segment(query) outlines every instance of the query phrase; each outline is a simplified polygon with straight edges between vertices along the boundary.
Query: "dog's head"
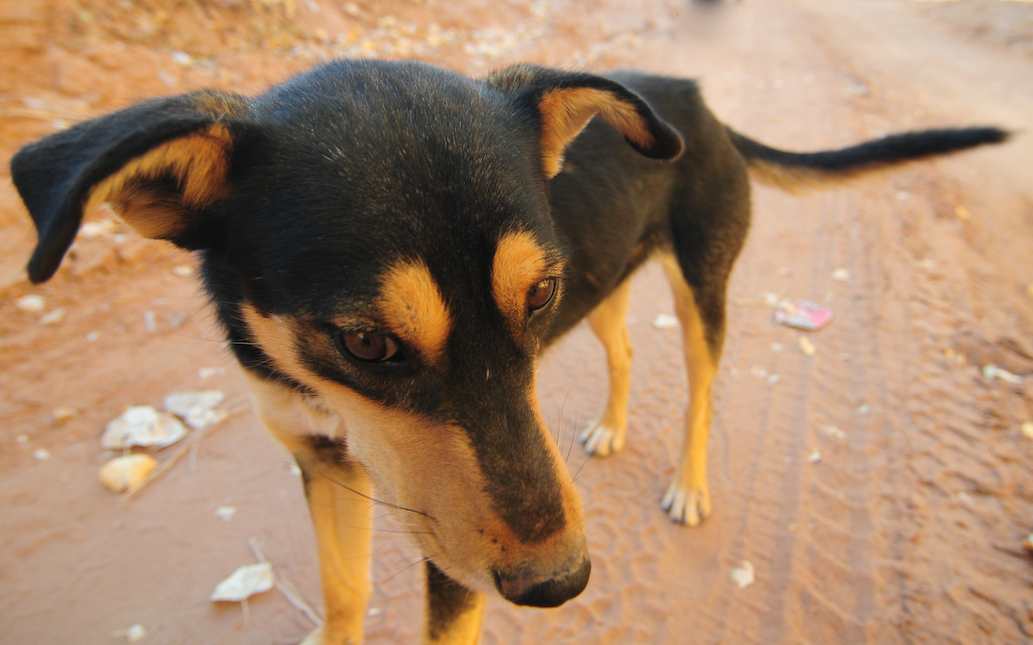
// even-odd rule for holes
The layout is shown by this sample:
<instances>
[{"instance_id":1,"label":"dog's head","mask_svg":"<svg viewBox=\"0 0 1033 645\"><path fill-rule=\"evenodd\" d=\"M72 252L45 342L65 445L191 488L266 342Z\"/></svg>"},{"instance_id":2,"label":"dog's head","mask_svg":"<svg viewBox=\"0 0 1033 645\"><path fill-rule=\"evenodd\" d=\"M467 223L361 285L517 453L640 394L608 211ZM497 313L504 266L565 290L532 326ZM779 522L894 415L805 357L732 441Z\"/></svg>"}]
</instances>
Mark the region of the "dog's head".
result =
<instances>
[{"instance_id":1,"label":"dog's head","mask_svg":"<svg viewBox=\"0 0 1033 645\"><path fill-rule=\"evenodd\" d=\"M566 244L552 227L547 181L561 170L564 149L596 114L605 119L644 155L664 159L678 156L682 140L641 98L610 79L530 67L513 67L480 82L417 63L336 62L306 73L255 99L209 91L151 101L71 128L22 149L11 163L13 178L39 230L39 242L27 269L33 282L52 276L91 204L107 201L140 233L202 252L206 283L243 365L256 373L304 389L345 419L348 453L370 471L380 499L418 512L405 514L427 555L452 577L474 588L496 587L513 602L550 607L578 594L587 582L589 568L579 500L535 399L535 362L564 294Z\"/></svg>"}]
</instances>

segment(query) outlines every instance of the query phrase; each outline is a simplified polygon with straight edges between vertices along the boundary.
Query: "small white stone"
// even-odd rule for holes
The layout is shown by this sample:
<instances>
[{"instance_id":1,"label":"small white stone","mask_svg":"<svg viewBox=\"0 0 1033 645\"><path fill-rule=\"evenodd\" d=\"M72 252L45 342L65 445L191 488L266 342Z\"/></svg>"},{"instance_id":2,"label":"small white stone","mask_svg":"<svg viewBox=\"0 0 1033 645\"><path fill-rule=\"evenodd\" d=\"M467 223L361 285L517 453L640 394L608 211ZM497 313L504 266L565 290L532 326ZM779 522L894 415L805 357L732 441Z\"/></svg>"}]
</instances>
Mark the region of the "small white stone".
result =
<instances>
[{"instance_id":1,"label":"small white stone","mask_svg":"<svg viewBox=\"0 0 1033 645\"><path fill-rule=\"evenodd\" d=\"M272 567L268 562L242 566L237 569L227 578L218 584L209 599L214 602L226 601L231 602L240 602L255 594L265 592L272 588L274 583Z\"/></svg>"},{"instance_id":2,"label":"small white stone","mask_svg":"<svg viewBox=\"0 0 1033 645\"><path fill-rule=\"evenodd\" d=\"M674 316L667 314L658 314L653 323L654 328L663 329L676 328L680 325L678 319Z\"/></svg>"},{"instance_id":3,"label":"small white stone","mask_svg":"<svg viewBox=\"0 0 1033 645\"><path fill-rule=\"evenodd\" d=\"M49 451L41 448L34 451L33 456L36 460L41 461L45 461L50 459L51 455Z\"/></svg>"},{"instance_id":4,"label":"small white stone","mask_svg":"<svg viewBox=\"0 0 1033 645\"><path fill-rule=\"evenodd\" d=\"M180 277L189 277L193 275L194 271L193 267L189 265L178 265L172 268L172 273Z\"/></svg>"},{"instance_id":5,"label":"small white stone","mask_svg":"<svg viewBox=\"0 0 1033 645\"><path fill-rule=\"evenodd\" d=\"M65 317L65 310L62 308L55 308L40 318L40 324L47 325L54 324L60 322Z\"/></svg>"},{"instance_id":6,"label":"small white stone","mask_svg":"<svg viewBox=\"0 0 1033 645\"><path fill-rule=\"evenodd\" d=\"M808 460L811 464L819 464L822 460L822 456L820 452L816 450L809 455Z\"/></svg>"},{"instance_id":7,"label":"small white stone","mask_svg":"<svg viewBox=\"0 0 1033 645\"><path fill-rule=\"evenodd\" d=\"M368 615L372 617L374 617L379 616L382 612L381 608L371 607L368 611Z\"/></svg>"},{"instance_id":8,"label":"small white stone","mask_svg":"<svg viewBox=\"0 0 1033 645\"><path fill-rule=\"evenodd\" d=\"M141 641L146 637L147 633L145 628L139 624L134 624L126 630L125 634L127 641L132 643Z\"/></svg>"},{"instance_id":9,"label":"small white stone","mask_svg":"<svg viewBox=\"0 0 1033 645\"><path fill-rule=\"evenodd\" d=\"M1021 426L1021 431L1024 436L1029 439L1033 441L1033 421L1026 421Z\"/></svg>"},{"instance_id":10,"label":"small white stone","mask_svg":"<svg viewBox=\"0 0 1033 645\"><path fill-rule=\"evenodd\" d=\"M753 564L749 561L743 560L739 567L731 569L731 579L741 590L753 584L755 578Z\"/></svg>"},{"instance_id":11,"label":"small white stone","mask_svg":"<svg viewBox=\"0 0 1033 645\"><path fill-rule=\"evenodd\" d=\"M77 415L78 411L74 408L65 406L61 406L52 410L52 415L55 421L62 422L72 418Z\"/></svg>"},{"instance_id":12,"label":"small white stone","mask_svg":"<svg viewBox=\"0 0 1033 645\"><path fill-rule=\"evenodd\" d=\"M41 312L45 307L45 299L41 296L34 294L30 294L22 297L17 300L16 303L17 308L23 311L36 313L37 312Z\"/></svg>"},{"instance_id":13,"label":"small white stone","mask_svg":"<svg viewBox=\"0 0 1033 645\"><path fill-rule=\"evenodd\" d=\"M834 280L845 282L849 281L850 277L850 274L848 270L844 268L838 268L833 272L832 276Z\"/></svg>"},{"instance_id":14,"label":"small white stone","mask_svg":"<svg viewBox=\"0 0 1033 645\"><path fill-rule=\"evenodd\" d=\"M224 521L229 522L234 516L237 511L236 507L230 506L219 506L215 511L216 516L220 519Z\"/></svg>"},{"instance_id":15,"label":"small white stone","mask_svg":"<svg viewBox=\"0 0 1033 645\"><path fill-rule=\"evenodd\" d=\"M99 338L99 333L95 331L92 331L86 334L85 339L89 342L96 342Z\"/></svg>"},{"instance_id":16,"label":"small white stone","mask_svg":"<svg viewBox=\"0 0 1033 645\"><path fill-rule=\"evenodd\" d=\"M101 439L102 447L109 449L122 449L134 446L166 447L179 441L186 436L187 430L180 421L170 414L160 412L149 406L130 406L122 415L108 423L106 430Z\"/></svg>"},{"instance_id":17,"label":"small white stone","mask_svg":"<svg viewBox=\"0 0 1033 645\"><path fill-rule=\"evenodd\" d=\"M26 434L21 434L16 437L16 443L23 445L27 445L29 442L29 438Z\"/></svg>"},{"instance_id":18,"label":"small white stone","mask_svg":"<svg viewBox=\"0 0 1033 645\"><path fill-rule=\"evenodd\" d=\"M206 380L220 374L224 373L224 368L218 367L203 367L198 369L198 377L202 380Z\"/></svg>"},{"instance_id":19,"label":"small white stone","mask_svg":"<svg viewBox=\"0 0 1033 645\"><path fill-rule=\"evenodd\" d=\"M820 428L822 433L831 438L839 440L846 440L846 433L834 425L825 425Z\"/></svg>"}]
</instances>

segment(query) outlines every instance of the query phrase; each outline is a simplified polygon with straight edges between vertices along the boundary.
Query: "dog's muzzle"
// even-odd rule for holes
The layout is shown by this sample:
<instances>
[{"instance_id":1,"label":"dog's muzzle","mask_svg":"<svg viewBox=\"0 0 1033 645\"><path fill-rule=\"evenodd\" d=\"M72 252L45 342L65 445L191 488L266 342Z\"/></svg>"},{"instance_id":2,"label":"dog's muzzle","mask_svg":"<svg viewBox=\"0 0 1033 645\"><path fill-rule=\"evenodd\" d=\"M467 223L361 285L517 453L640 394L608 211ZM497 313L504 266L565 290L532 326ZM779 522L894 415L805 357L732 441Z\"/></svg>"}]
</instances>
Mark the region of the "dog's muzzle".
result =
<instances>
[{"instance_id":1,"label":"dog's muzzle","mask_svg":"<svg viewBox=\"0 0 1033 645\"><path fill-rule=\"evenodd\" d=\"M591 570L591 560L585 557L578 566L550 578L543 579L533 577L525 573L509 574L497 571L493 572L496 588L503 597L517 605L537 607L556 607L580 594L587 585Z\"/></svg>"}]
</instances>

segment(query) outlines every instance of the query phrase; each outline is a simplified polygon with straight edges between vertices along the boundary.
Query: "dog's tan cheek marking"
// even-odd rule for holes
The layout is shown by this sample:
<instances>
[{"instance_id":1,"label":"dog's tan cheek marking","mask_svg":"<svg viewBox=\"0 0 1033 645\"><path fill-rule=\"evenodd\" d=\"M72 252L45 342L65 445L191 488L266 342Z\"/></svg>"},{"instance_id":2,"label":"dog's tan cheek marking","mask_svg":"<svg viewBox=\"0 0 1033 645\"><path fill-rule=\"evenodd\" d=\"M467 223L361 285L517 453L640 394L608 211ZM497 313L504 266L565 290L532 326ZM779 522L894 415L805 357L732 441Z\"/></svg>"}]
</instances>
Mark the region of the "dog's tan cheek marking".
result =
<instances>
[{"instance_id":1,"label":"dog's tan cheek marking","mask_svg":"<svg viewBox=\"0 0 1033 645\"><path fill-rule=\"evenodd\" d=\"M216 123L202 131L169 141L128 162L119 170L97 185L88 196L86 212L106 202L111 203L122 218L143 236L153 238L170 238L183 231L188 223L183 209L200 208L223 196L227 188L227 178L232 138L225 125ZM171 174L182 187L181 204L164 196L155 196L148 189L134 185L138 182L156 179Z\"/></svg>"},{"instance_id":2,"label":"dog's tan cheek marking","mask_svg":"<svg viewBox=\"0 0 1033 645\"><path fill-rule=\"evenodd\" d=\"M555 177L562 169L564 150L597 114L640 147L647 148L654 144L654 138L643 119L634 106L620 99L611 91L584 87L554 89L543 93L538 106L542 119L540 141L544 173L548 178Z\"/></svg>"},{"instance_id":3,"label":"dog's tan cheek marking","mask_svg":"<svg viewBox=\"0 0 1033 645\"><path fill-rule=\"evenodd\" d=\"M492 283L493 295L499 309L510 323L511 329L515 332L522 330L527 316L526 307L526 295L529 288L542 277L546 263L546 255L544 250L537 242L531 233L524 231L506 233L498 242L493 260L492 275Z\"/></svg>"},{"instance_id":4,"label":"dog's tan cheek marking","mask_svg":"<svg viewBox=\"0 0 1033 645\"><path fill-rule=\"evenodd\" d=\"M404 340L413 345L432 362L440 360L452 326L450 314L435 280L426 265L421 261L407 260L391 266L382 277L380 295L375 305L392 331Z\"/></svg>"}]
</instances>

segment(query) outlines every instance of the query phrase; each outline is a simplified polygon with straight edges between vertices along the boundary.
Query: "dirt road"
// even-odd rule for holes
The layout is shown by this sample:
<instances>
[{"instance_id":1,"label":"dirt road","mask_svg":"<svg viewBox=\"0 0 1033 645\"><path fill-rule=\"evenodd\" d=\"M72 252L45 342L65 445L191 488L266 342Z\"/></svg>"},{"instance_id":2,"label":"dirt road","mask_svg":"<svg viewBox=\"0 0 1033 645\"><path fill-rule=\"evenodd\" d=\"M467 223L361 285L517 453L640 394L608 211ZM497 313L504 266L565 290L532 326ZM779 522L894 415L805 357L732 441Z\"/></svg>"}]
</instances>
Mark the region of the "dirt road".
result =
<instances>
[{"instance_id":1,"label":"dirt road","mask_svg":"<svg viewBox=\"0 0 1033 645\"><path fill-rule=\"evenodd\" d=\"M558 610L523 610L490 600L483 639L488 643L1020 642L1033 639L1033 561L1020 544L1033 529L1033 442L1019 431L1033 416L1033 97L1033 6L1005 2L929 3L822 0L734 3L708 16L681 2L644 1L632 15L617 2L454 3L406 2L338 4L325 1L118 4L3 0L0 9L0 151L6 159L19 145L64 124L144 97L210 85L251 92L332 54L415 57L474 73L519 60L604 69L621 65L702 78L708 101L726 122L773 145L816 149L911 127L989 122L1027 131L1009 145L912 167L837 191L799 198L757 188L753 232L734 276L728 349L718 383L711 461L715 513L702 529L674 527L657 507L673 465L686 389L675 332L651 324L672 308L659 271L649 267L635 278L630 329L635 351L629 445L620 456L587 463L576 447L569 459L585 502L594 567L587 592ZM52 283L33 289L20 277L34 234L6 177L0 184L0 507L0 642L112 644L129 624L144 625L147 643L293 643L311 628L304 616L275 591L253 598L246 612L206 601L214 585L237 566L252 561L247 539L256 537L278 572L319 609L313 541L299 482L288 459L245 408L210 433L195 452L139 496L126 502L99 488L95 471L106 457L97 441L105 423L129 404L157 404L173 388L218 387L239 407L245 392L193 279L181 276L190 256L101 226L76 244L74 257ZM547 357L539 384L543 407L564 448L605 402L604 356L581 327ZM418 556L386 519L379 534L367 634L371 643L412 642L418 636L422 597ZM836 311L834 324L812 337L814 355L801 352L797 333L771 324L770 296L818 300ZM988 363L1026 377L1019 386L981 376ZM739 589L729 574L745 560L753 564L755 583ZM44 312L22 312L14 301L29 293L45 297ZM224 504L238 509L229 522L214 514ZM65 405L78 412L62 422L52 412ZM49 325L39 319L59 307L65 315Z\"/></svg>"}]
</instances>

